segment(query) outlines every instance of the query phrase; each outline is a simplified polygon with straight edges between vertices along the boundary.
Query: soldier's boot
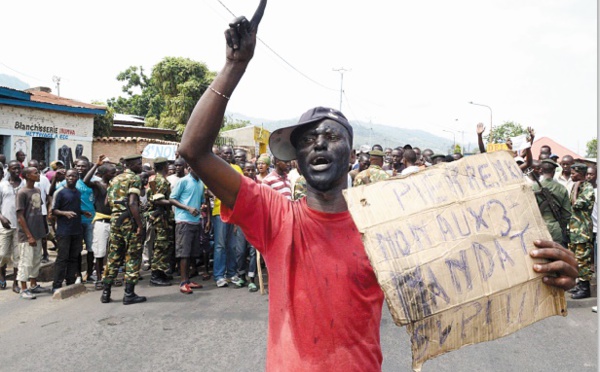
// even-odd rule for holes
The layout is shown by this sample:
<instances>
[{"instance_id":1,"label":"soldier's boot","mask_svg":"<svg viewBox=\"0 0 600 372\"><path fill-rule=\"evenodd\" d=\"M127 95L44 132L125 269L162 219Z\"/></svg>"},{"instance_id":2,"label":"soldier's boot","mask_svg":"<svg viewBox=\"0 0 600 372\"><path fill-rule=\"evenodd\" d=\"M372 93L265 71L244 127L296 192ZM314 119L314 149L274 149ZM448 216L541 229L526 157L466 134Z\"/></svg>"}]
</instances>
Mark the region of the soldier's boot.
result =
<instances>
[{"instance_id":1,"label":"soldier's boot","mask_svg":"<svg viewBox=\"0 0 600 372\"><path fill-rule=\"evenodd\" d=\"M111 300L111 288L112 284L104 283L103 284L103 291L101 297L101 302L104 303L109 303Z\"/></svg>"},{"instance_id":2,"label":"soldier's boot","mask_svg":"<svg viewBox=\"0 0 600 372\"><path fill-rule=\"evenodd\" d=\"M173 284L170 281L166 280L166 275L164 275L162 271L158 270L153 270L151 275L150 284L150 285L155 286L169 286Z\"/></svg>"},{"instance_id":3,"label":"soldier's boot","mask_svg":"<svg viewBox=\"0 0 600 372\"><path fill-rule=\"evenodd\" d=\"M581 289L580 288L581 281L578 281L575 287L572 288L567 291L567 292L572 294L577 292Z\"/></svg>"},{"instance_id":4,"label":"soldier's boot","mask_svg":"<svg viewBox=\"0 0 600 372\"><path fill-rule=\"evenodd\" d=\"M126 283L125 288L125 290L123 300L123 304L126 305L139 303L147 301L146 297L142 296L138 296L134 291L135 287L135 284L131 283Z\"/></svg>"},{"instance_id":5,"label":"soldier's boot","mask_svg":"<svg viewBox=\"0 0 600 372\"><path fill-rule=\"evenodd\" d=\"M574 299L581 299L588 298L591 296L590 283L589 281L580 281L581 286L580 284L579 290L570 296Z\"/></svg>"}]
</instances>

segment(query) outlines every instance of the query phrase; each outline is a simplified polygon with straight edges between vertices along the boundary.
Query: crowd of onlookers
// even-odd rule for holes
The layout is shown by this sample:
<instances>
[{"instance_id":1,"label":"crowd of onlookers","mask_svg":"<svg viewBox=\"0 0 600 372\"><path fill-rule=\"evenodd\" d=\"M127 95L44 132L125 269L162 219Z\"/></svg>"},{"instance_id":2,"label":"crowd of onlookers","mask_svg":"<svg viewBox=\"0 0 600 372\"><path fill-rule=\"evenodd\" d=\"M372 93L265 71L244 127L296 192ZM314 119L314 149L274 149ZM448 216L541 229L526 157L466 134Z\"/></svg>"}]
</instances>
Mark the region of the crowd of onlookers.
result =
<instances>
[{"instance_id":1,"label":"crowd of onlookers","mask_svg":"<svg viewBox=\"0 0 600 372\"><path fill-rule=\"evenodd\" d=\"M0 289L7 289L7 266L12 263L14 278L12 290L23 298L35 298L36 294L58 290L64 284L89 283L103 292L102 302L110 302L110 287L126 284L127 303L142 302L145 298L135 295L133 288L141 277L139 271L151 271L150 285L167 287L178 276L180 292L189 294L203 286L198 282L213 279L217 287L247 287L250 292L258 291L256 280L261 256L246 240L240 229L220 219L220 203L180 156L173 161L161 158L143 165L139 154L113 161L102 155L94 162L83 156L68 164L55 160L49 165L35 159L25 162L25 153L17 152L14 160L6 161L4 154L0 156ZM578 284L572 291L573 299L589 297L595 250L597 225L597 168L567 154L561 158L544 145L537 156L532 155L530 145L513 152L511 139L506 139L506 145L535 191L540 210L554 241L571 249L577 256L580 273ZM370 184L396 176L405 176L442 162L452 162L463 158L461 153L446 155L406 144L395 148L364 145L352 152L348 167L348 187ZM295 161L285 162L264 153L250 159L247 149L228 146L214 146L213 151L238 172L260 184L275 190L290 200L297 200L306 195L307 185ZM36 282L41 264L49 262L48 250L57 250L52 288L43 288ZM477 125L480 152L486 152L482 136L485 127ZM529 128L527 142L533 143L534 131ZM120 230L124 226L132 226L130 236ZM87 270L81 273L83 256ZM137 241L140 248L132 251Z\"/></svg>"}]
</instances>

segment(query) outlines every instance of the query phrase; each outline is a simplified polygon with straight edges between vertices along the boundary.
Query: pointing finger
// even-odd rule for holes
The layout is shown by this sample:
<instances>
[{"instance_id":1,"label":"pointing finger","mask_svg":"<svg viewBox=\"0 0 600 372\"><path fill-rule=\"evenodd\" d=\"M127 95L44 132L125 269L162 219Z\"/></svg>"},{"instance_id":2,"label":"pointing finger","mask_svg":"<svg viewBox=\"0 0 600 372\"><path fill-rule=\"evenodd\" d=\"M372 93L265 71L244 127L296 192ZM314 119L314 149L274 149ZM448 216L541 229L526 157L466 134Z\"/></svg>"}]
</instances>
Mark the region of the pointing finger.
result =
<instances>
[{"instance_id":1,"label":"pointing finger","mask_svg":"<svg viewBox=\"0 0 600 372\"><path fill-rule=\"evenodd\" d=\"M251 32L256 32L258 28L258 26L261 21L262 17L263 17L267 2L267 0L261 0L257 9L251 20L250 29Z\"/></svg>"}]
</instances>

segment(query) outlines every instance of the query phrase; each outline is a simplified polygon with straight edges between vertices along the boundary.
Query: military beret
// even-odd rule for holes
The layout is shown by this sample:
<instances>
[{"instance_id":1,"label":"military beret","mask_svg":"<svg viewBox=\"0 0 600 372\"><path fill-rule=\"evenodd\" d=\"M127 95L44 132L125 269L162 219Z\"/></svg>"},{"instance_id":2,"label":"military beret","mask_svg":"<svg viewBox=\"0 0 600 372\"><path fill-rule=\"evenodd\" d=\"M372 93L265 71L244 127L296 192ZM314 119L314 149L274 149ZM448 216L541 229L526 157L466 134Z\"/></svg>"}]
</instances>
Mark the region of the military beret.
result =
<instances>
[{"instance_id":1,"label":"military beret","mask_svg":"<svg viewBox=\"0 0 600 372\"><path fill-rule=\"evenodd\" d=\"M168 161L168 159L164 157L157 157L159 158L155 158L153 163L156 164L160 164L167 163Z\"/></svg>"},{"instance_id":2,"label":"military beret","mask_svg":"<svg viewBox=\"0 0 600 372\"><path fill-rule=\"evenodd\" d=\"M385 153L383 151L379 150L373 150L369 151L369 153L370 156L375 156L384 157L385 155Z\"/></svg>"},{"instance_id":3,"label":"military beret","mask_svg":"<svg viewBox=\"0 0 600 372\"><path fill-rule=\"evenodd\" d=\"M586 173L588 168L586 164L582 163L576 163L571 166L571 169L579 173Z\"/></svg>"},{"instance_id":4,"label":"military beret","mask_svg":"<svg viewBox=\"0 0 600 372\"><path fill-rule=\"evenodd\" d=\"M124 157L123 160L126 161L130 161L140 159L143 157L139 154L132 154L134 155L129 155Z\"/></svg>"},{"instance_id":5,"label":"military beret","mask_svg":"<svg viewBox=\"0 0 600 372\"><path fill-rule=\"evenodd\" d=\"M431 159L432 161L437 158L441 157L445 158L447 156L443 154L435 154L431 156Z\"/></svg>"},{"instance_id":6,"label":"military beret","mask_svg":"<svg viewBox=\"0 0 600 372\"><path fill-rule=\"evenodd\" d=\"M543 164L549 164L555 167L557 167L560 165L553 160L551 159L545 159L540 162Z\"/></svg>"}]
</instances>

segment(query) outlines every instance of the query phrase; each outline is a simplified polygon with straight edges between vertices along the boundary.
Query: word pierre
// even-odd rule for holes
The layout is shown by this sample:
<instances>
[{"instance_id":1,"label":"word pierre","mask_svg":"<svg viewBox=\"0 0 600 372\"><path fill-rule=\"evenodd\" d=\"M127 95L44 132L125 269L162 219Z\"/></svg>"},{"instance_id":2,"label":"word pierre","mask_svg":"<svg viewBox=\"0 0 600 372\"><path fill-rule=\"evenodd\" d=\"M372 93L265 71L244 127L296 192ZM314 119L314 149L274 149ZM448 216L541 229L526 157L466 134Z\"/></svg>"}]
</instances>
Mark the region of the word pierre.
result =
<instances>
[{"instance_id":1,"label":"word pierre","mask_svg":"<svg viewBox=\"0 0 600 372\"><path fill-rule=\"evenodd\" d=\"M391 188L399 207L405 212L407 209L406 200L413 206L416 199L421 203L420 208L449 201L449 195L464 196L469 193L496 188L505 184L523 179L522 173L513 159L505 160L498 159L489 163L475 165L457 166L448 165L445 169L443 175L431 172L422 175L419 179L418 183L414 181L415 177L409 177L400 182L386 182L384 188Z\"/></svg>"}]
</instances>

